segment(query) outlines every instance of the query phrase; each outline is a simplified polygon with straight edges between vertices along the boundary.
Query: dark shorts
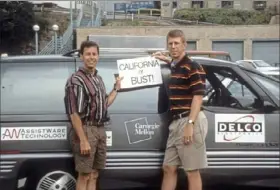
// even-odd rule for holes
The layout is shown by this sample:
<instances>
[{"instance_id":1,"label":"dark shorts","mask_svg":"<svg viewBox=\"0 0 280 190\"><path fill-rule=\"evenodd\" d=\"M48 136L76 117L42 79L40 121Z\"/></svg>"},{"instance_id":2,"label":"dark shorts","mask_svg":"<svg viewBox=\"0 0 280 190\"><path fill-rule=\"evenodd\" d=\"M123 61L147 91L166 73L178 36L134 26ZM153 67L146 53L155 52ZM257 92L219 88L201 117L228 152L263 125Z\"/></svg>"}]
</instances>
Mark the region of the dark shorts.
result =
<instances>
[{"instance_id":1,"label":"dark shorts","mask_svg":"<svg viewBox=\"0 0 280 190\"><path fill-rule=\"evenodd\" d=\"M90 173L94 170L104 169L106 164L106 153L107 149L106 142L106 132L104 127L102 126L100 127L84 125L83 128L85 134L88 139L91 149L90 154L88 155L81 155L80 150L80 145L78 137L74 129L71 130L70 135L70 142L74 158L75 164L75 170L80 173Z\"/></svg>"}]
</instances>

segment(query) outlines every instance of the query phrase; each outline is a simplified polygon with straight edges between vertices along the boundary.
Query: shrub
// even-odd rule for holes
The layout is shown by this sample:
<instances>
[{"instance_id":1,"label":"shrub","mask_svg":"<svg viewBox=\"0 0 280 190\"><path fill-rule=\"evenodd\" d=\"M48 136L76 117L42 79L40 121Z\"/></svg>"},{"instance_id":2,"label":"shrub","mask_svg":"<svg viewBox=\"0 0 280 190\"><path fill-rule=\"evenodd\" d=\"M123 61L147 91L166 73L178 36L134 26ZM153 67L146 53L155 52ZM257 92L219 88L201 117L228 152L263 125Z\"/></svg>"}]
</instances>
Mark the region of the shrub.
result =
<instances>
[{"instance_id":1,"label":"shrub","mask_svg":"<svg viewBox=\"0 0 280 190\"><path fill-rule=\"evenodd\" d=\"M182 9L175 11L174 18L177 19L183 19L193 21L206 22L227 25L232 25L253 24L268 24L272 16L271 11L249 11L245 10L227 9Z\"/></svg>"}]
</instances>

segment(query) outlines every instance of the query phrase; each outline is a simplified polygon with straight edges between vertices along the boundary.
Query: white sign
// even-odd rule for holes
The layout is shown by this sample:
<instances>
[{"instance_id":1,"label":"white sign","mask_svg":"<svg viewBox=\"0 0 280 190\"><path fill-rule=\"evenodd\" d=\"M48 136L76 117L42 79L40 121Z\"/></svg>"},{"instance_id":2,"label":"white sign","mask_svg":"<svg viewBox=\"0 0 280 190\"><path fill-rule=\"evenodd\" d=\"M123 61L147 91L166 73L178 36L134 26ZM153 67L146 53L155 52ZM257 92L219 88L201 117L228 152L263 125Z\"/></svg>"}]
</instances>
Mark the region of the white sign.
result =
<instances>
[{"instance_id":1,"label":"white sign","mask_svg":"<svg viewBox=\"0 0 280 190\"><path fill-rule=\"evenodd\" d=\"M151 140L153 135L155 135L155 131L159 129L160 125L156 124L158 123L148 124L148 121L146 117L142 118L134 119L132 120L124 122L129 144L133 144L149 140Z\"/></svg>"},{"instance_id":2,"label":"white sign","mask_svg":"<svg viewBox=\"0 0 280 190\"><path fill-rule=\"evenodd\" d=\"M117 64L118 68L119 76L124 78L123 79L121 85L122 89L139 87L144 86L148 86L153 85L162 84L162 77L161 73L160 62L159 60L154 58L155 57L140 57L142 58L127 59L117 60Z\"/></svg>"},{"instance_id":3,"label":"white sign","mask_svg":"<svg viewBox=\"0 0 280 190\"><path fill-rule=\"evenodd\" d=\"M265 122L264 115L260 114L216 114L215 117L215 142L232 143L261 143L265 142Z\"/></svg>"},{"instance_id":4,"label":"white sign","mask_svg":"<svg viewBox=\"0 0 280 190\"><path fill-rule=\"evenodd\" d=\"M65 126L44 126L40 127L2 127L1 130L1 141L7 141L14 140L12 141L23 140L66 140L67 138L67 127Z\"/></svg>"},{"instance_id":5,"label":"white sign","mask_svg":"<svg viewBox=\"0 0 280 190\"><path fill-rule=\"evenodd\" d=\"M106 142L107 146L112 146L112 131L106 131L106 135L107 137Z\"/></svg>"}]
</instances>

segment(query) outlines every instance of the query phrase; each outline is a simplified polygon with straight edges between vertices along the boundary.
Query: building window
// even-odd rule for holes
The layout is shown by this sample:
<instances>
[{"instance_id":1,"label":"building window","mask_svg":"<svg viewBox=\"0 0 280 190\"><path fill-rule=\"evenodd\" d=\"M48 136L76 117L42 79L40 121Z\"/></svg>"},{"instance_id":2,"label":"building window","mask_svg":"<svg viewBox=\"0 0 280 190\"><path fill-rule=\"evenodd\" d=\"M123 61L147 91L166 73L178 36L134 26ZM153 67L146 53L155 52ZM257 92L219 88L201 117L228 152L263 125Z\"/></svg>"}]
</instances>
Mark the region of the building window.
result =
<instances>
[{"instance_id":1,"label":"building window","mask_svg":"<svg viewBox=\"0 0 280 190\"><path fill-rule=\"evenodd\" d=\"M267 6L267 2L265 1L254 1L253 4L253 8L256 10L265 10Z\"/></svg>"},{"instance_id":2,"label":"building window","mask_svg":"<svg viewBox=\"0 0 280 190\"><path fill-rule=\"evenodd\" d=\"M192 8L203 8L204 6L204 2L202 1L192 1Z\"/></svg>"},{"instance_id":3,"label":"building window","mask_svg":"<svg viewBox=\"0 0 280 190\"><path fill-rule=\"evenodd\" d=\"M234 1L222 1L221 4L222 4L222 8L234 8Z\"/></svg>"}]
</instances>

